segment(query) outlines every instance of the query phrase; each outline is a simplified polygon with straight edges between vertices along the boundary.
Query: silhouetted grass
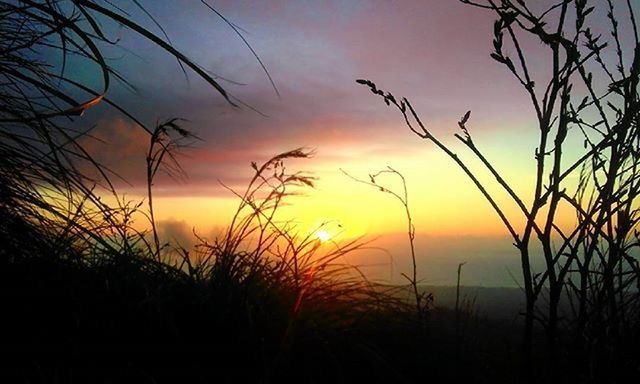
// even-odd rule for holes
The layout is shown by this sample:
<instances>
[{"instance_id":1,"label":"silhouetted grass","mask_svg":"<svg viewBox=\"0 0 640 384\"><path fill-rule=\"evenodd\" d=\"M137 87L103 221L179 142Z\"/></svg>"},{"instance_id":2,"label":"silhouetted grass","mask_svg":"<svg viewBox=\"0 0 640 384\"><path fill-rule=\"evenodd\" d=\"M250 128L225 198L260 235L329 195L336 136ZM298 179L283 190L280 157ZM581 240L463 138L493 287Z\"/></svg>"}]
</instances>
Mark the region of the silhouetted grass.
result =
<instances>
[{"instance_id":1,"label":"silhouetted grass","mask_svg":"<svg viewBox=\"0 0 640 384\"><path fill-rule=\"evenodd\" d=\"M245 193L241 197L238 211L225 235L211 244L203 240L193 255L183 248L175 251L182 257L159 260L153 247L144 242L145 234L129 233L128 221L139 205L120 212L121 222L104 223L101 233L117 235L103 241L110 244L109 248L102 247L100 242L76 242L72 231L60 232L58 226L43 227L3 209L0 245L2 258L0 290L5 314L0 327L7 331L3 341L12 345L11 369L0 374L12 373L26 380L45 381L104 380L133 375L157 379L172 375L186 380L209 379L264 381L298 377L346 378L352 372L344 365L353 360L374 366L383 358L373 352L369 357L350 350L367 341L360 336L373 315L391 311L400 318L406 309L401 301L370 285L354 268L342 262L342 256L361 245L356 240L340 246L324 246L312 235L298 235L290 224L276 221L276 210L293 187L311 184L311 178L299 173L288 174L282 165L287 158L309 156L306 152L295 150L274 157L258 168ZM241 362L247 369L239 371L229 368ZM328 371L309 366L335 367ZM63 353L55 353L49 348L61 348ZM402 320L389 317L389 323ZM73 226L85 225L80 221Z\"/></svg>"},{"instance_id":2,"label":"silhouetted grass","mask_svg":"<svg viewBox=\"0 0 640 384\"><path fill-rule=\"evenodd\" d=\"M253 163L254 174L244 191L236 192L240 204L226 231L214 240L201 239L194 250L159 243L153 209L153 179L159 169L180 171L172 154L190 134L173 118L151 130L106 95L113 80L129 85L104 59L100 47L118 44L107 36L101 22L118 23L156 45L197 74L233 105L230 95L212 77L170 44L168 37L161 38L128 17L113 3L84 0L56 1L0 1L0 162L0 334L5 355L0 366L0 374L6 382L264 382L446 382L457 380L479 383L515 382L524 356L514 351L518 329L512 323L481 318L474 312L472 302L463 300L455 311L425 306L427 296L419 292L415 261L410 283L414 301L405 301L407 292L398 287L374 285L343 258L363 245L361 238L341 244L323 244L311 233L304 233L277 214L288 196L313 185L314 179L303 173L290 173L283 164L291 158L307 158L311 154L301 149L285 152L260 165ZM78 139L89 132L72 130L61 123L98 103L108 103L150 133L150 146L147 155L148 203L125 201L111 184L112 172L94 160ZM92 65L103 82L97 90L70 77L64 63L71 54ZM611 375L611 381L639 375L633 359L639 327L630 323L629 341L616 354L626 354L624 370ZM544 382L553 377L545 372L543 348L532 353L532 365L541 367L530 380ZM152 231L137 231L131 222L141 212L148 216ZM576 360L562 343L557 366L568 367ZM406 113L407 106L376 89L371 82L361 81ZM406 210L411 244L414 233L405 192L400 198ZM58 57L63 66L56 72L43 57L47 54ZM104 194L112 194L118 202L112 206L101 201ZM588 374L561 378L580 382ZM467 113L459 125L466 130ZM88 177L87 166L99 176ZM533 334L537 345L543 334ZM131 3L149 15L135 0Z\"/></svg>"},{"instance_id":3,"label":"silhouetted grass","mask_svg":"<svg viewBox=\"0 0 640 384\"><path fill-rule=\"evenodd\" d=\"M461 361L485 375L481 382L506 375L504 368L490 375L485 364L492 361L491 369L502 364L500 360L472 360L473 352L458 358L453 336L453 316L442 309L424 319L426 327L416 326L414 306L397 287L376 286L368 282L354 267L344 263L341 257L363 245L357 240L341 245L322 244L311 234L299 234L289 221L281 221L276 212L288 195L314 182L304 173L287 173L284 163L287 159L308 157L307 151L293 150L274 157L260 166L254 165L254 177L239 198L238 210L226 232L213 242L201 241L194 251L164 247L164 255L159 261L153 247L141 240L145 233L113 237L111 249L87 242L75 242L70 232L62 234L4 211L0 236L0 294L4 312L0 325L4 331L3 342L11 357L4 362L0 375L11 375L25 382L117 382L133 377L140 381L305 382L412 382L470 377L470 372L455 369ZM120 228L103 229L103 233L127 234L127 217L141 206L134 206L124 213ZM481 348L469 346L469 353Z\"/></svg>"},{"instance_id":4,"label":"silhouetted grass","mask_svg":"<svg viewBox=\"0 0 640 384\"><path fill-rule=\"evenodd\" d=\"M131 86L105 61L102 47L118 45L108 34L104 24L120 25L156 45L202 78L227 100L231 98L215 79L171 45L165 33L163 39L141 26L113 3L78 0L45 2L26 0L0 2L0 71L3 81L0 93L0 292L3 309L1 318L2 340L10 357L3 361L0 374L25 382L110 382L137 375L139 381L156 382L168 376L185 381L269 382L288 378L306 381L341 379L363 373L393 379L394 369L376 369L386 359L369 347L364 335L373 314L391 313L383 323L404 323L405 303L371 285L351 266L344 264L342 256L360 246L358 240L335 247L321 246L313 235L299 234L290 224L276 221L275 212L294 186L312 184L312 179L301 174L285 174L283 160L309 155L300 149L282 154L255 168L255 176L240 197L238 212L225 235L211 243L202 240L195 252L182 249L173 250L160 244L155 227L152 197L153 178L160 167L179 165L170 162L178 139L187 135L174 118L151 130L107 95L113 80ZM138 232L131 223L138 213L146 213L142 203L123 200L112 184L113 172L96 161L79 140L90 132L71 129L64 124L66 118L74 118L98 103L108 103L151 135L147 159L148 213L152 232ZM95 89L73 78L65 63L72 56L94 71L103 82ZM111 207L100 198L108 193L118 201ZM52 60L60 63L59 69L50 65ZM135 0L133 4L150 16Z\"/></svg>"}]
</instances>

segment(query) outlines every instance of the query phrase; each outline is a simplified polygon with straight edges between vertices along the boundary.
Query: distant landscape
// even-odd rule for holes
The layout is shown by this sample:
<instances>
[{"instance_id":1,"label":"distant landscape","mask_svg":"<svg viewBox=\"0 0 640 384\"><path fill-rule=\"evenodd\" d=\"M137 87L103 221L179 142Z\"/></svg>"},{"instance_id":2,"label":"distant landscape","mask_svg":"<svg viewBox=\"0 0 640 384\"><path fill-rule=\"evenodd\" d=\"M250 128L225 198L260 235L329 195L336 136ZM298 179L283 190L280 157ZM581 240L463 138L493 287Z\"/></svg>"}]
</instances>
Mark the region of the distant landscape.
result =
<instances>
[{"instance_id":1,"label":"distant landscape","mask_svg":"<svg viewBox=\"0 0 640 384\"><path fill-rule=\"evenodd\" d=\"M517 323L525 304L521 289L516 288L496 287L484 287L462 286L460 289L460 295L461 305L469 306L476 317L494 320L511 320ZM455 309L456 297L456 292L457 288L454 286L420 286L423 291L432 293L434 297L434 306L444 308L451 310Z\"/></svg>"}]
</instances>

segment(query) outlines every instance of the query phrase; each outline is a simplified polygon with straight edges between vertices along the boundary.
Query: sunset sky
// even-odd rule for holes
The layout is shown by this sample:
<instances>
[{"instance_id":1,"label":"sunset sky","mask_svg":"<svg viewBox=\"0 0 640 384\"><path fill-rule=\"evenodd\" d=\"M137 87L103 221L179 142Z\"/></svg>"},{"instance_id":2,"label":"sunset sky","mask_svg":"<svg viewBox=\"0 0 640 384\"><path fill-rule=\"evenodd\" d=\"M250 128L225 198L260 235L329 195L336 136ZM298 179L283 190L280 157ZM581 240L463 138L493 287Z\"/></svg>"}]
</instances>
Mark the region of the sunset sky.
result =
<instances>
[{"instance_id":1,"label":"sunset sky","mask_svg":"<svg viewBox=\"0 0 640 384\"><path fill-rule=\"evenodd\" d=\"M192 228L207 237L226 226L238 201L219 182L240 190L252 175L251 160L261 163L273 155L299 147L314 149L315 157L288 163L288 169L309 171L318 178L316 188L292 200L286 213L299 222L302 232L324 222L340 223L331 229L336 240L362 236L379 239L376 245L387 248L394 260L394 266L379 268L379 275L396 281L409 264L405 219L401 204L390 196L348 179L339 169L361 178L391 165L406 177L418 239L420 276L429 284L454 284L456 264L465 260L465 283L472 285L516 285L509 273L519 278L517 254L494 212L455 164L430 143L419 139L404 126L401 115L354 81L359 78L371 79L381 88L410 100L430 129L465 159L473 159L454 136L459 118L468 110L473 111L468 126L477 144L528 202L533 178L536 125L528 97L508 71L490 58L493 14L452 1L417 0L413 1L267 1L217 1L211 4L239 29L267 67L279 91L279 98L256 59L232 29L197 1L147 2L147 9L166 30L173 44L209 71L242 85L220 80L220 84L236 98L260 111L262 115L245 107L235 108L191 72L187 82L176 61L127 31L112 30L120 39L120 49L112 51L111 62L139 91L133 94L120 85L110 95L150 124L173 117L187 118L186 126L203 139L181 153L180 161L188 177L183 180L159 179L156 188L158 221L166 236L188 243ZM148 136L105 104L92 108L78 124L97 124L92 134L107 144L87 138L86 145L132 185L125 188L130 198L144 198L144 159ZM525 40L533 68L543 81L548 60L538 42ZM372 250L358 258L358 264L385 265L389 259L388 253ZM517 211L499 194L507 213L517 220ZM131 7L130 13L144 21L145 16ZM396 181L389 179L390 189L402 188ZM481 179L491 184L491 176L481 173ZM160 34L151 21L142 23ZM471 161L471 169L480 169L478 162ZM578 153L569 149L569 157Z\"/></svg>"}]
</instances>

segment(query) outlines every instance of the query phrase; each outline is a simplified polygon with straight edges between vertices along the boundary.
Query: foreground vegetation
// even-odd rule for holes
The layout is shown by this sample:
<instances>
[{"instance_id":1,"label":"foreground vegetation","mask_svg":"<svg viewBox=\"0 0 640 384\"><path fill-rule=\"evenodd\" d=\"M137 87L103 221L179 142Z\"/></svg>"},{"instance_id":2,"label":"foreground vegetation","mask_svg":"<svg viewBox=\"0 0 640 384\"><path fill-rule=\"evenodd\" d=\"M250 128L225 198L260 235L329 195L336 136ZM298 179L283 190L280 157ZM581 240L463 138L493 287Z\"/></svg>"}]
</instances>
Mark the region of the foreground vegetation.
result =
<instances>
[{"instance_id":1,"label":"foreground vegetation","mask_svg":"<svg viewBox=\"0 0 640 384\"><path fill-rule=\"evenodd\" d=\"M358 245L348 244L328 253L317 253L319 240L292 239L288 253L254 256L262 250L274 250L256 246L230 250L243 224L214 244L200 243L198 255L184 260L178 256L186 250L175 250L173 261L157 261L153 252L123 245L118 252L106 252L98 247L66 246L59 236L4 212L0 234L0 291L5 315L0 319L4 344L10 355L3 361L0 376L23 382L118 382L133 378L142 382L349 382L366 380L372 382L413 382L463 379L478 382L510 382L516 379L518 362L510 352L517 346L517 327L514 323L490 322L473 317L469 308L460 312L457 319L452 310L431 309L418 325L409 288L374 286L358 275L350 275L354 268L334 261L336 257ZM248 217L239 216L241 224ZM276 236L287 236L279 230Z\"/></svg>"},{"instance_id":2,"label":"foreground vegetation","mask_svg":"<svg viewBox=\"0 0 640 384\"><path fill-rule=\"evenodd\" d=\"M522 346L525 377L533 377L535 369L536 329L544 330L544 346L550 378L560 381L570 367L569 377L596 382L614 380L617 375L639 375L640 361L636 346L640 335L640 243L638 198L640 192L640 37L636 20L637 4L630 1L609 1L566 0L550 4L541 2L460 0L465 4L490 12L495 17L491 56L520 86L530 101L537 139L530 149L534 162L530 172L536 179L526 194L515 190L516 180L509 180L474 141L470 110L460 118L455 137L492 181L487 182L447 143L430 129L407 98L400 98L380 89L372 80L357 80L399 113L411 133L437 147L465 174L501 220L519 256L525 301ZM575 222L561 225L561 211L572 213ZM536 271L536 249L540 249L542 268ZM506 214L509 203L517 209L517 214ZM502 192L508 201L498 198ZM566 299L568 308L561 305Z\"/></svg>"},{"instance_id":3,"label":"foreground vegetation","mask_svg":"<svg viewBox=\"0 0 640 384\"><path fill-rule=\"evenodd\" d=\"M194 250L162 243L157 233L153 203L153 183L158 171L181 172L174 155L193 135L178 118L150 127L107 96L113 80L129 84L103 59L103 48L118 45L103 25L120 25L159 47L206 82L232 106L242 105L211 76L169 43L168 37L154 34L110 4L90 0L48 1L0 1L0 204L0 330L7 357L1 363L0 375L19 382L117 382L133 378L140 382L180 381L191 382L410 382L464 380L474 382L619 382L640 377L639 334L637 239L638 151L638 88L640 53L632 6L627 2L636 39L632 64L625 68L612 2L608 2L619 74L609 70L599 55L604 47L584 25L591 10L585 1L563 1L537 17L521 1L477 4L496 13L493 58L509 68L530 95L538 113L542 141L535 155L538 179L531 206L526 206L477 149L467 128L469 112L461 119L459 140L473 151L522 210L527 220L522 234L516 230L481 184L477 185L504 222L522 257L525 286L524 333L519 323L482 319L464 299L453 311L431 307L431 296L420 291L415 265L407 288L374 285L342 257L364 245L359 240L325 247L311 234L303 234L276 213L290 194L313 185L314 179L303 173L288 171L284 164L291 158L306 158L310 154L298 148L252 166L254 173L245 190L237 193L239 206L225 233L213 240L201 239ZM124 200L112 184L113 173L94 159L79 140L90 132L67 122L100 102L110 105L149 134L147 161L147 197L143 203ZM552 52L555 72L540 100L517 40L516 28L538 37ZM413 132L444 150L476 181L465 165L424 126L410 103L378 89L372 81L360 80L389 105L396 106ZM570 127L584 135L587 156L563 171L561 158L564 141ZM96 89L74 77L64 66L70 56L96 71L103 83ZM561 201L575 208L579 224L569 232L555 226L554 213ZM584 63L592 57L612 81L603 94L598 94ZM547 270L537 273L530 268L530 244L536 237L542 243ZM569 197L561 182L581 166L579 189ZM574 76L582 80L589 94L579 103L570 102ZM575 38L571 40L561 33L568 9L575 13ZM575 305L572 317L563 319L559 311L560 296L568 294ZM410 245L414 237L407 195L382 189L395 195L406 209ZM510 38L521 66L517 67L503 51L503 40ZM548 33L546 18L559 14L558 33ZM133 223L142 214L149 222L150 231L139 231ZM596 110L597 121L591 123L578 112L585 109ZM118 203L108 206L100 197L111 194ZM576 50L581 41L589 52ZM563 245L554 247L559 235Z\"/></svg>"},{"instance_id":4,"label":"foreground vegetation","mask_svg":"<svg viewBox=\"0 0 640 384\"><path fill-rule=\"evenodd\" d=\"M293 228L272 219L288 187L311 182L301 174L286 174L283 164L290 157L306 157L304 152L296 150L277 156L256 169L255 176L244 194L229 230L212 244L202 241L193 255L184 249L165 247L159 261L152 245L136 235L122 237L119 244L106 250L101 244L74 240L71 231L61 236L57 228L48 230L3 210L0 231L0 294L5 315L0 321L5 345L10 351L0 375L25 382L115 382L133 378L143 382L175 381L274 382L346 382L366 380L372 382L409 382L463 378L483 382L508 381L514 365L509 355L513 333L500 334L498 324L476 322L466 310L454 324L452 310L425 311L417 322L409 288L372 285L354 267L340 262L343 255L360 247L358 241L323 249L319 240L311 236L297 237ZM126 220L110 230L116 233L129 233ZM474 369L462 371L456 368L461 364Z\"/></svg>"}]
</instances>

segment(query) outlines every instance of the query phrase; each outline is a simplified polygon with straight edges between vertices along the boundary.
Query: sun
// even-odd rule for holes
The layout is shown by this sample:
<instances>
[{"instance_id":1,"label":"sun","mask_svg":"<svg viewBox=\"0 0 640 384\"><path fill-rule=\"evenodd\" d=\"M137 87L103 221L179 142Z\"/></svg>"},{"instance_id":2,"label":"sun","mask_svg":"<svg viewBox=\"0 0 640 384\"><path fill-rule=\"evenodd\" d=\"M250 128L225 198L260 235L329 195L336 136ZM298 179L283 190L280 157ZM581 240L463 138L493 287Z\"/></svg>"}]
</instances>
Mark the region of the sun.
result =
<instances>
[{"instance_id":1,"label":"sun","mask_svg":"<svg viewBox=\"0 0 640 384\"><path fill-rule=\"evenodd\" d=\"M328 241L332 238L331 234L326 231L322 230L320 230L315 233L316 238L320 240L320 241L324 243L324 242Z\"/></svg>"}]
</instances>

